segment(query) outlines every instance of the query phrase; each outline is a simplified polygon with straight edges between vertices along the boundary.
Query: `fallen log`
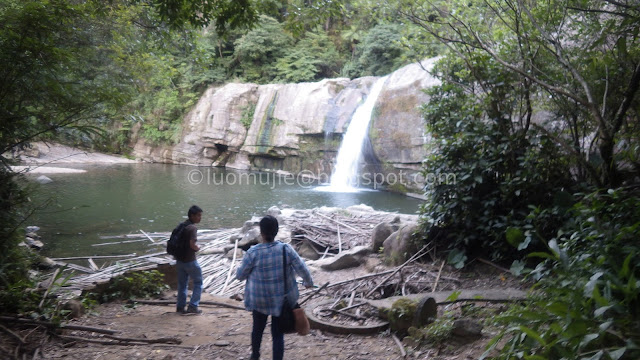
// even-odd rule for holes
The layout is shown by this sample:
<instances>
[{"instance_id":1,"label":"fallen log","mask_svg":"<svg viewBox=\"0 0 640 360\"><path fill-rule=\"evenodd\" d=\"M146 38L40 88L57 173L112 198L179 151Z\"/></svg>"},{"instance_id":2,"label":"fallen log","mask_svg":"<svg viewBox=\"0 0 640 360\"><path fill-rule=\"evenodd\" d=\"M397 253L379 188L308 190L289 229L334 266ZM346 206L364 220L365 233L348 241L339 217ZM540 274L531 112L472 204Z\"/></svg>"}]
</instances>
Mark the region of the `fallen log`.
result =
<instances>
[{"instance_id":1,"label":"fallen log","mask_svg":"<svg viewBox=\"0 0 640 360\"><path fill-rule=\"evenodd\" d=\"M128 342L141 342L151 344L159 343L174 344L181 344L182 340L176 337L166 337L153 339L139 338L133 338L123 337L111 335L107 335L104 337L111 339L119 341Z\"/></svg>"},{"instance_id":2,"label":"fallen log","mask_svg":"<svg viewBox=\"0 0 640 360\"><path fill-rule=\"evenodd\" d=\"M85 338L77 336L63 335L57 335L59 338L68 340L79 341L94 343L105 345L116 345L127 346L146 345L155 344L159 342L149 342L155 339L132 339L128 341L120 340L104 340ZM177 345L172 343L166 343L172 345ZM164 343L163 341L159 343Z\"/></svg>"}]
</instances>

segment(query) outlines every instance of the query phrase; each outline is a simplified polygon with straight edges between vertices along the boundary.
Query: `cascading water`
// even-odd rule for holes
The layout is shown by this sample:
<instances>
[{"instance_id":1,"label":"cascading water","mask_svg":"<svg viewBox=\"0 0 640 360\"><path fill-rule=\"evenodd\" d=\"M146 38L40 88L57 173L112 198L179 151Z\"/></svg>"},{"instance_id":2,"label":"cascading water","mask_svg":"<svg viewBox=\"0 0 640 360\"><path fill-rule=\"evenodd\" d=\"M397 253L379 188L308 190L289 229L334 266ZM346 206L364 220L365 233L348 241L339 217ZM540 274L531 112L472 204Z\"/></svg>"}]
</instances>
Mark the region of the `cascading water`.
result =
<instances>
[{"instance_id":1,"label":"cascading water","mask_svg":"<svg viewBox=\"0 0 640 360\"><path fill-rule=\"evenodd\" d=\"M352 192L357 191L358 177L358 167L361 156L363 142L367 135L372 112L377 99L388 76L377 80L364 103L355 110L339 150L334 171L332 174L329 187L324 189L325 191L346 192Z\"/></svg>"}]
</instances>

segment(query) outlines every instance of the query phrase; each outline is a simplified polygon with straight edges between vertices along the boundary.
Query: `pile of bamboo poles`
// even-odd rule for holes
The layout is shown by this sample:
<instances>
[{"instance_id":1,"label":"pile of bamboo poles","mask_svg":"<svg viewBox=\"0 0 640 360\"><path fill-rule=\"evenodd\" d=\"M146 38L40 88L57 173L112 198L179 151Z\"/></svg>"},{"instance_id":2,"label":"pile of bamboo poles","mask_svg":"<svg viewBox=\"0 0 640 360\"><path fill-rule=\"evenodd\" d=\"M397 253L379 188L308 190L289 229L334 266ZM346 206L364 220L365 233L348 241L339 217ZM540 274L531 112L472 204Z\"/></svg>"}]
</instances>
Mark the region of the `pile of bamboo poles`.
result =
<instances>
[{"instance_id":1,"label":"pile of bamboo poles","mask_svg":"<svg viewBox=\"0 0 640 360\"><path fill-rule=\"evenodd\" d=\"M291 231L293 243L308 242L318 251L323 254L329 253L334 254L350 249L356 246L369 245L374 227L381 222L390 221L397 214L376 212L364 214L354 214L344 211L336 211L326 214L317 209L309 211L304 211L305 217L295 216L285 218L285 224Z\"/></svg>"},{"instance_id":2,"label":"pile of bamboo poles","mask_svg":"<svg viewBox=\"0 0 640 360\"><path fill-rule=\"evenodd\" d=\"M144 238L136 234L130 234L109 238L131 239L100 244L96 246L114 245L132 241L149 241L151 246L159 246L159 250L146 255L138 256L134 254L115 256L95 256L62 258L52 259L59 264L81 274L75 275L68 279L64 285L64 290L81 290L91 287L95 284L105 282L128 271L137 270L152 269L161 264L169 264L174 262L171 256L167 254L164 247L171 233L146 233L140 230ZM231 237L239 232L239 229L220 229L218 230L198 230L198 237L201 247L201 252L207 254L198 256L198 260L203 272L203 291L219 295L233 295L243 291L243 283L236 280L233 271L237 266L237 259L229 260L224 255L224 250L229 247ZM90 266L83 266L69 261L76 261L87 260ZM105 261L100 267L96 264L96 260ZM109 261L113 259L121 259L114 262Z\"/></svg>"}]
</instances>

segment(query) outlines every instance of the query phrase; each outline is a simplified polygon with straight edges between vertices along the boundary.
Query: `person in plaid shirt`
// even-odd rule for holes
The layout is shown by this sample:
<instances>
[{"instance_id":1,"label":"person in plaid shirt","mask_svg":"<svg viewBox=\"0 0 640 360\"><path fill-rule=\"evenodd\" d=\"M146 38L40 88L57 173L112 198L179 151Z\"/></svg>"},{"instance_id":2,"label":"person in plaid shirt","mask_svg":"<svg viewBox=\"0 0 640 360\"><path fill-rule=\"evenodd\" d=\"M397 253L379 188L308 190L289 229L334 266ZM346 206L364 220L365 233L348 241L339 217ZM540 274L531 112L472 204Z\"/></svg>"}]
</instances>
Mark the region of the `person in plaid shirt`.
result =
<instances>
[{"instance_id":1,"label":"person in plaid shirt","mask_svg":"<svg viewBox=\"0 0 640 360\"><path fill-rule=\"evenodd\" d=\"M273 360L283 360L284 348L284 335L279 328L279 318L285 297L293 304L297 302L299 295L294 272L303 278L303 285L308 288L313 287L313 282L310 272L303 261L291 246L274 240L278 232L278 221L273 216L267 215L260 222L260 228L262 239L261 243L250 248L244 256L236 275L238 280L247 280L245 287L245 308L253 313L252 346L251 360L257 360L260 356L260 349L263 333L266 326L268 316L271 315L271 331L273 342ZM288 294L285 294L283 261L283 247L285 248L287 267Z\"/></svg>"}]
</instances>

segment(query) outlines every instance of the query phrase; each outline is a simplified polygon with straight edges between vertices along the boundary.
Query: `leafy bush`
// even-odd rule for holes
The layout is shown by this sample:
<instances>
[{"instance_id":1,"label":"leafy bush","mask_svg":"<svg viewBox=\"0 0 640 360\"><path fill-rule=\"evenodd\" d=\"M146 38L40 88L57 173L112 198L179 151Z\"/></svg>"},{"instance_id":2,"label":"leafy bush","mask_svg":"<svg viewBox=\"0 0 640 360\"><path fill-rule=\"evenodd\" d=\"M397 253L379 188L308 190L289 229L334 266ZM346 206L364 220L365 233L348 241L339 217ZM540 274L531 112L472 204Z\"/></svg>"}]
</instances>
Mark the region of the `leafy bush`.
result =
<instances>
[{"instance_id":1,"label":"leafy bush","mask_svg":"<svg viewBox=\"0 0 640 360\"><path fill-rule=\"evenodd\" d=\"M514 129L504 124L511 121L507 118L487 118L475 96L465 92L458 86L445 84L429 90L431 100L424 108L427 129L433 137L431 153L425 160L423 174L431 186L426 193L429 199L421 208L428 228L434 227L431 234L438 234L434 240L443 245L439 248L459 249L457 253L465 253L469 256L487 256L494 260L511 262L525 255L521 250L541 248L540 238L555 233L565 217L567 190L574 186L563 159L557 148L547 136L533 129L527 131Z\"/></svg>"},{"instance_id":2,"label":"leafy bush","mask_svg":"<svg viewBox=\"0 0 640 360\"><path fill-rule=\"evenodd\" d=\"M353 78L363 76L380 76L388 74L398 68L402 63L405 50L401 44L402 34L401 36L402 26L395 24L381 24L372 28L364 37L361 43L357 46L355 59L346 65L342 72L346 76Z\"/></svg>"},{"instance_id":3,"label":"leafy bush","mask_svg":"<svg viewBox=\"0 0 640 360\"><path fill-rule=\"evenodd\" d=\"M133 272L112 278L107 288L100 296L100 301L105 302L111 301L117 299L131 299L141 297L160 296L164 291L168 289L168 285L165 283L163 274L156 270L150 270L152 271Z\"/></svg>"},{"instance_id":4,"label":"leafy bush","mask_svg":"<svg viewBox=\"0 0 640 360\"><path fill-rule=\"evenodd\" d=\"M246 34L235 42L234 56L239 64L239 74L245 81L261 83L266 83L276 78L277 74L276 61L290 53L293 42L293 38L284 31L283 26L274 19L266 16L261 16L260 21L258 26Z\"/></svg>"},{"instance_id":5,"label":"leafy bush","mask_svg":"<svg viewBox=\"0 0 640 360\"><path fill-rule=\"evenodd\" d=\"M242 113L240 121L243 126L248 130L250 127L253 121L253 117L255 113L256 108L256 104L252 103L243 108L242 109Z\"/></svg>"},{"instance_id":6,"label":"leafy bush","mask_svg":"<svg viewBox=\"0 0 640 360\"><path fill-rule=\"evenodd\" d=\"M316 81L324 78L335 77L338 73L342 62L339 54L330 38L324 32L314 33L310 32L294 46L290 53L279 59L277 63L278 80L289 82L295 82Z\"/></svg>"},{"instance_id":7,"label":"leafy bush","mask_svg":"<svg viewBox=\"0 0 640 360\"><path fill-rule=\"evenodd\" d=\"M619 189L602 194L598 192L584 196L570 211L572 216L558 234L548 240L548 251L530 254L548 259L532 270L527 270L531 276L540 280L530 300L524 306L516 306L498 320L507 327L490 344L490 350L504 337L510 340L501 352L500 359L526 358L533 359L636 359L640 357L640 262L638 257L640 246L637 241L640 224L640 195L627 190Z\"/></svg>"}]
</instances>

